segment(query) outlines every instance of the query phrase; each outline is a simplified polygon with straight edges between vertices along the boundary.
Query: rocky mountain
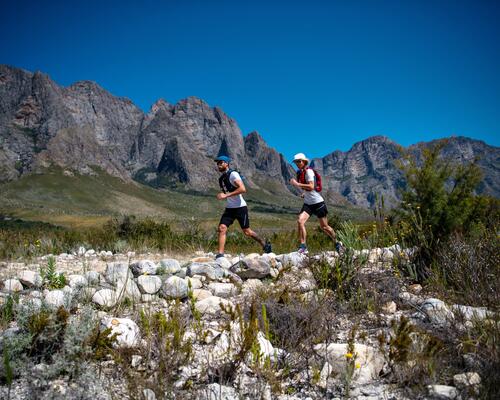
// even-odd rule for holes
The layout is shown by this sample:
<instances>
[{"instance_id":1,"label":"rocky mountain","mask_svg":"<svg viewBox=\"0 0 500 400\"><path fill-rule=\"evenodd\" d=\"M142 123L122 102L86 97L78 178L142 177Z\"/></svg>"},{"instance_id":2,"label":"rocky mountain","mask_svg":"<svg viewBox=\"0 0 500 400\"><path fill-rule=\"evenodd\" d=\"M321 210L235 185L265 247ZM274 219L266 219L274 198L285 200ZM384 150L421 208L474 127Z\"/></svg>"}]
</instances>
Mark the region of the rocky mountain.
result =
<instances>
[{"instance_id":1,"label":"rocky mountain","mask_svg":"<svg viewBox=\"0 0 500 400\"><path fill-rule=\"evenodd\" d=\"M96 166L109 174L130 181L134 180L156 187L186 188L197 191L206 191L216 185L218 173L212 160L218 154L225 153L233 158L235 166L243 172L248 186L274 194L287 193L290 189L288 183L295 171L282 155L268 146L265 141L256 131L244 137L235 120L226 115L219 107L211 107L200 98L190 97L172 105L160 99L153 105L148 113L144 113L128 99L115 97L95 83L88 81L77 82L68 87L59 86L44 73L32 72L0 64L0 182L16 179L23 175L40 171L49 166L54 165L84 174L93 174ZM398 198L398 189L404 186L404 179L393 163L400 155L397 144L386 137L376 136L357 143L347 152L336 151L314 161L314 165L324 177L324 193L329 200L337 202L348 201L359 206L373 206L376 194L383 195L388 204ZM480 191L499 197L499 149L478 141L461 137L451 139L444 150L445 154L461 162L479 157L485 176ZM418 145L411 148L418 153Z\"/></svg>"},{"instance_id":2,"label":"rocky mountain","mask_svg":"<svg viewBox=\"0 0 500 400\"><path fill-rule=\"evenodd\" d=\"M375 136L357 143L347 152L336 151L324 157L313 160L315 168L320 172L323 177L325 192L330 199L339 193L351 203L369 208L375 204L376 196L383 196L386 205L395 204L399 196L399 190L405 187L405 180L402 173L395 165L396 160L401 158L401 146L384 136ZM500 197L500 148L488 145L484 142L463 137L450 137L441 154L446 157L458 163L472 162L475 158L479 159L478 163L485 175L478 192ZM411 146L407 149L419 158L423 147L433 145L438 141L419 143Z\"/></svg>"},{"instance_id":3,"label":"rocky mountain","mask_svg":"<svg viewBox=\"0 0 500 400\"><path fill-rule=\"evenodd\" d=\"M56 84L45 74L38 72L34 73L7 66L0 66L0 181L11 180L53 164L82 173L92 173L92 168L98 167L110 174L125 179L134 179L153 186L178 185L201 191L213 188L219 176L212 159L220 153L228 154L234 161L234 165L244 172L249 186L278 193L288 190L286 184L294 170L277 151L269 148L263 139L255 132L244 138L236 122L217 107L211 107L201 99L190 97L172 105L159 99L146 115L128 99L115 97L93 82L82 81L65 88ZM261 169L266 166L272 167L273 171Z\"/></svg>"}]
</instances>

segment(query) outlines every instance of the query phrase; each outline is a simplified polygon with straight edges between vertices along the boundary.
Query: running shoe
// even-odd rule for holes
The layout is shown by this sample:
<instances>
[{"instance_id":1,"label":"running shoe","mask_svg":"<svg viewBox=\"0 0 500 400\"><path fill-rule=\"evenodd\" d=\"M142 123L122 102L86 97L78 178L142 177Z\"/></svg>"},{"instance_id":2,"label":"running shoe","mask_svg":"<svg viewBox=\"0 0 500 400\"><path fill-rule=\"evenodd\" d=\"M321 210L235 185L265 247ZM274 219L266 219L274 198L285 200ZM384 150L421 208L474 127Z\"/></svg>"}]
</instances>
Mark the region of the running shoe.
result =
<instances>
[{"instance_id":1,"label":"running shoe","mask_svg":"<svg viewBox=\"0 0 500 400\"><path fill-rule=\"evenodd\" d=\"M263 252L266 253L271 253L272 251L272 246L269 240L266 240L265 245L263 247Z\"/></svg>"},{"instance_id":2,"label":"running shoe","mask_svg":"<svg viewBox=\"0 0 500 400\"><path fill-rule=\"evenodd\" d=\"M308 254L307 246L304 244L302 244L298 247L300 248L296 251L300 254Z\"/></svg>"},{"instance_id":3,"label":"running shoe","mask_svg":"<svg viewBox=\"0 0 500 400\"><path fill-rule=\"evenodd\" d=\"M218 253L215 257L216 260L220 258L222 258L226 256L222 253Z\"/></svg>"}]
</instances>

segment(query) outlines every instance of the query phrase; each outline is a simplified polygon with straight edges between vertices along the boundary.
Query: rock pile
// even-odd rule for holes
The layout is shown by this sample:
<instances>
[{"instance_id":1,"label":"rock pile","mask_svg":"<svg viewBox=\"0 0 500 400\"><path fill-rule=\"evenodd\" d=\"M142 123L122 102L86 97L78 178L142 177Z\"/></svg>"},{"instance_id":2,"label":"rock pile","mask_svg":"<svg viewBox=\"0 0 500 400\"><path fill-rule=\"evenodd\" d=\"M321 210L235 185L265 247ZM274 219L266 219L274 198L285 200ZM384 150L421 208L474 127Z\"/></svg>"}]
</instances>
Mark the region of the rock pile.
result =
<instances>
[{"instance_id":1,"label":"rock pile","mask_svg":"<svg viewBox=\"0 0 500 400\"><path fill-rule=\"evenodd\" d=\"M139 317L156 312L169 317L173 310L189 314L196 324L188 327L179 339L180 343L189 343L191 358L176 371L173 387L180 392L194 386L196 398L205 399L276 398L281 399L330 398L347 395L360 399L389 398L405 399L405 392L384 380L383 375L387 374L388 360L377 339L384 331L388 336L390 323L406 317L416 325L446 327L456 322L457 314L461 316L462 329L467 329L474 319L486 319L494 316L489 310L459 305L448 305L439 299L422 297L422 287L401 284L397 289L398 296L383 304L378 315L366 311L366 319L379 322L381 326L365 339L348 339L353 327L348 319L339 319L337 334L324 336L325 340L311 345L309 349L282 349L273 344L265 324L252 326L248 318L237 319L238 309L244 309L262 293L273 291L291 293L306 302L328 297L329 289L320 289L309 264L322 259L334 268L340 257L336 252L326 252L309 258L298 253L261 255L257 254L214 260L212 255L201 254L189 260L180 260L153 255L147 258L99 253L80 248L76 255L58 255L55 263L66 278L65 287L49 289L38 269L40 264L10 263L0 270L4 278L1 284L0 303L4 304L12 294L19 296L19 306L56 310L62 307L77 313L86 305L90 305L99 319L99 330L115 337L113 348L132 350L131 368L138 371L154 371L154 361L142 351L152 343ZM391 274L391 260L408 253L397 247L352 252L354 258L363 258L366 262L364 269ZM480 385L481 378L474 370L454 377L454 386L430 385L426 389L430 398L457 398L463 392ZM285 365L298 357L294 351L310 352L310 357L300 372L292 376L286 374ZM20 330L14 320L0 335L0 346ZM114 388L100 393L101 398L111 398L118 394L128 398L126 391ZM272 369L280 383L278 391L265 377L264 372ZM24 392L22 380L14 382L13 398L22 398ZM142 397L149 399L157 398L153 389L145 387ZM233 379L213 383L222 372ZM248 349L248 334L254 335L253 345ZM116 370L116 365L109 359L110 370ZM70 389L64 388L64 393L70 396ZM38 263L47 262L44 256ZM412 305L407 311L405 305Z\"/></svg>"}]
</instances>

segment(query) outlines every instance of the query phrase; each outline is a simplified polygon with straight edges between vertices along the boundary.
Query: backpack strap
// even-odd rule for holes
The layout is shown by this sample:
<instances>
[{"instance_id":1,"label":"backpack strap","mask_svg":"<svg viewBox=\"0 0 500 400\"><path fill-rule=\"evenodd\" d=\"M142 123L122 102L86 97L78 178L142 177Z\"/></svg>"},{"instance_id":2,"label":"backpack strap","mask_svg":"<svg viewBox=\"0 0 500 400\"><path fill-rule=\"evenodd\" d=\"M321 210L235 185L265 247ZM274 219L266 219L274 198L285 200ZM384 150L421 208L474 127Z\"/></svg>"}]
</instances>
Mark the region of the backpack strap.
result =
<instances>
[{"instance_id":1,"label":"backpack strap","mask_svg":"<svg viewBox=\"0 0 500 400\"><path fill-rule=\"evenodd\" d=\"M306 184L306 172L309 167L305 167L305 168L301 170L299 169L297 172L297 180L299 183Z\"/></svg>"},{"instance_id":2,"label":"backpack strap","mask_svg":"<svg viewBox=\"0 0 500 400\"><path fill-rule=\"evenodd\" d=\"M236 191L236 187L230 182L230 177L231 173L235 171L234 169L228 169L227 171L222 174L219 178L219 185L223 193L230 192Z\"/></svg>"}]
</instances>

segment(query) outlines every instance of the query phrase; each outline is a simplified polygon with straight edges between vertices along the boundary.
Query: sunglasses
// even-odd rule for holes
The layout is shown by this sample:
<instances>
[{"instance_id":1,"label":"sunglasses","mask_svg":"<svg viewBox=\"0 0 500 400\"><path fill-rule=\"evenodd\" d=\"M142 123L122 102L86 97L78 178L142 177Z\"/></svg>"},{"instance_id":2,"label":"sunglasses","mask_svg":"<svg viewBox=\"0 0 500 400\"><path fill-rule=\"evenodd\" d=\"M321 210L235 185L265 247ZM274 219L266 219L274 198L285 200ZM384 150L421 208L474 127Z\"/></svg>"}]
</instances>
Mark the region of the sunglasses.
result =
<instances>
[{"instance_id":1,"label":"sunglasses","mask_svg":"<svg viewBox=\"0 0 500 400\"><path fill-rule=\"evenodd\" d=\"M226 163L224 162L226 161L217 161L216 164L219 165Z\"/></svg>"}]
</instances>

